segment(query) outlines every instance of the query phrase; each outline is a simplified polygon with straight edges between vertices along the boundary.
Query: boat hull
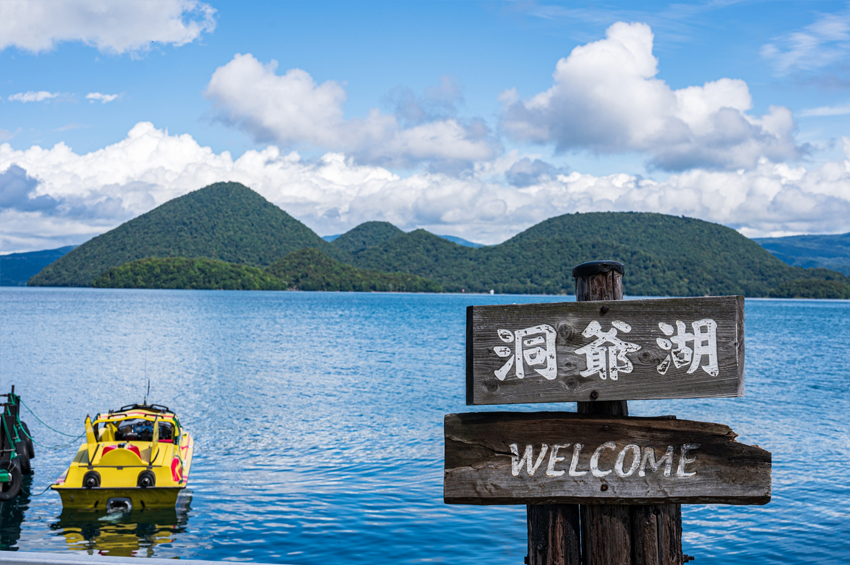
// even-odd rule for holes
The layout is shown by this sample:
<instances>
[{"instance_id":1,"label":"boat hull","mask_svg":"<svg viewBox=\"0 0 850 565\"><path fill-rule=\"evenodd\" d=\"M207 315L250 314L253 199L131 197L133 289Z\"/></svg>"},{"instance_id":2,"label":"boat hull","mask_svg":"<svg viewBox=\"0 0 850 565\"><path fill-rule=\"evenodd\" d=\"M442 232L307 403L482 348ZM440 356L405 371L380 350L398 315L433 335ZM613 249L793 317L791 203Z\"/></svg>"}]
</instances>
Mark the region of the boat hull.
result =
<instances>
[{"instance_id":1,"label":"boat hull","mask_svg":"<svg viewBox=\"0 0 850 565\"><path fill-rule=\"evenodd\" d=\"M63 507L71 509L102 510L106 509L110 499L125 498L130 500L134 509L169 508L175 507L179 494L186 487L172 487L136 488L68 488L54 489L61 495Z\"/></svg>"}]
</instances>

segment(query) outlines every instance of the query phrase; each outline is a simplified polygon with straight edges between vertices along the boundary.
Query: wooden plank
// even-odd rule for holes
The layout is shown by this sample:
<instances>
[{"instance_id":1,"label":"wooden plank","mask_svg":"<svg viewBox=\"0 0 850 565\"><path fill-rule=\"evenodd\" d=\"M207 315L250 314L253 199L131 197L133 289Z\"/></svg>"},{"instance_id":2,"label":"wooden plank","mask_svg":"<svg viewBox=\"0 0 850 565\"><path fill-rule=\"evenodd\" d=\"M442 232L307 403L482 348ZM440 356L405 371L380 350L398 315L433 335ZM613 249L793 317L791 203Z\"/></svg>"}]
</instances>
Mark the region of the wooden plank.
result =
<instances>
[{"instance_id":1,"label":"wooden plank","mask_svg":"<svg viewBox=\"0 0 850 565\"><path fill-rule=\"evenodd\" d=\"M467 405L613 400L744 396L744 298L740 296L580 302L521 305L471 306L467 311Z\"/></svg>"},{"instance_id":2,"label":"wooden plank","mask_svg":"<svg viewBox=\"0 0 850 565\"><path fill-rule=\"evenodd\" d=\"M765 504L771 499L771 454L763 449L734 442L736 434L726 425L673 419L592 416L558 412L519 413L493 413L450 414L445 417L445 458L444 499L447 504L654 504L679 503Z\"/></svg>"}]
</instances>

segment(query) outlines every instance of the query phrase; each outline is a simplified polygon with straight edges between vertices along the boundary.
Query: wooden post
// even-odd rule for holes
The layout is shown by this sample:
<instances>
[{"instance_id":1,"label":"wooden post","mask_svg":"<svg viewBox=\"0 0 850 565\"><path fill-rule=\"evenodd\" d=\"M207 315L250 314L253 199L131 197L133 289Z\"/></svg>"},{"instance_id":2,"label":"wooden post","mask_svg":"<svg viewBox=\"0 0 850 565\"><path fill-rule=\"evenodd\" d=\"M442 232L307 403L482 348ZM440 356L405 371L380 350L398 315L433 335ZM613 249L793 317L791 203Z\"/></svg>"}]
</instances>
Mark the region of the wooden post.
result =
<instances>
[{"instance_id":1,"label":"wooden post","mask_svg":"<svg viewBox=\"0 0 850 565\"><path fill-rule=\"evenodd\" d=\"M610 556L596 549L602 544L620 548L629 556L631 549L629 512L628 507L606 506L584 507L580 510L579 505L528 505L528 565L594 564L621 564L629 562L619 559L620 551ZM611 300L621 300L623 296L622 278L624 270L622 263L610 261L597 261L580 265L572 271L576 282L576 301ZM578 402L578 413L623 416L628 416L627 401ZM579 547L548 547L554 540L581 543L585 556L582 562ZM580 527L585 538L581 539L579 532L579 521L589 525ZM560 528L565 528L568 532L564 535ZM555 557L564 557L560 561Z\"/></svg>"},{"instance_id":2,"label":"wooden post","mask_svg":"<svg viewBox=\"0 0 850 565\"><path fill-rule=\"evenodd\" d=\"M683 558L681 539L681 506L677 504L644 506L581 505L581 535L584 565L681 565ZM576 281L576 301L623 300L623 263L612 261L595 261L582 264L573 269L573 275ZM596 401L592 399L586 402L578 402L577 413L619 416L628 416L627 401Z\"/></svg>"},{"instance_id":3,"label":"wooden post","mask_svg":"<svg viewBox=\"0 0 850 565\"><path fill-rule=\"evenodd\" d=\"M579 528L579 505L571 505L544 504L544 505L527 505L528 541L528 556L526 562L530 565L577 565L581 564Z\"/></svg>"}]
</instances>

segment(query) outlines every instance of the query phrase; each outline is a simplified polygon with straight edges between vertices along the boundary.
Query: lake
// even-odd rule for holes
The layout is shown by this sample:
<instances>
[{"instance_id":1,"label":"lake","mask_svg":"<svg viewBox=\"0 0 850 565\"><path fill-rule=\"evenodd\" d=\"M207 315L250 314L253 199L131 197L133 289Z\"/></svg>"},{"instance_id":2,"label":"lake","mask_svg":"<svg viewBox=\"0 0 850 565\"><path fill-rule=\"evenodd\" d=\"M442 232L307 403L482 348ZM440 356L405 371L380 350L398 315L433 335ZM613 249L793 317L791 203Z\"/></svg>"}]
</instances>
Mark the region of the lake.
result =
<instances>
[{"instance_id":1,"label":"lake","mask_svg":"<svg viewBox=\"0 0 850 565\"><path fill-rule=\"evenodd\" d=\"M151 401L171 407L197 441L187 495L175 511L135 512L115 522L63 511L58 494L43 490L64 471L78 448L22 411L36 440L54 449L37 446L30 495L4 506L0 520L0 549L59 552L80 550L107 554L263 562L363 564L419 562L521 564L526 553L525 506L448 506L442 502L443 415L479 409L465 406L465 309L467 305L563 301L573 297L274 292L169 291L31 288L0 288L0 393L14 385L28 407L50 426L70 434L82 433L84 416L143 400L148 377ZM730 424L743 443L759 445L773 453L773 500L766 506L684 505L684 551L702 563L846 563L850 552L850 313L850 301L746 300L746 394L745 398L629 402L632 416L675 414L680 418ZM485 407L481 410L575 410L574 404Z\"/></svg>"}]
</instances>

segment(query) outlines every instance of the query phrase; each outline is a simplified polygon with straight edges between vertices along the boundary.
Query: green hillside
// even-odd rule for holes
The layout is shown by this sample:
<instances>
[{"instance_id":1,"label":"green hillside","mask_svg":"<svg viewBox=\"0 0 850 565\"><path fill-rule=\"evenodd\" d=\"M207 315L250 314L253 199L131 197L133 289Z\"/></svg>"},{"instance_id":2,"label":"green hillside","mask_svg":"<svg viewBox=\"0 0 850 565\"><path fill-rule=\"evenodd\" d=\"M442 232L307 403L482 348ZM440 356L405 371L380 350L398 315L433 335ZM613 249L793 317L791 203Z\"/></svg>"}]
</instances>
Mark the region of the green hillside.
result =
<instances>
[{"instance_id":1,"label":"green hillside","mask_svg":"<svg viewBox=\"0 0 850 565\"><path fill-rule=\"evenodd\" d=\"M35 251L31 252L13 253L0 256L0 286L26 286L28 280L47 266L71 251L76 246L68 246L55 249Z\"/></svg>"},{"instance_id":2,"label":"green hillside","mask_svg":"<svg viewBox=\"0 0 850 565\"><path fill-rule=\"evenodd\" d=\"M32 286L89 286L105 270L142 258L163 257L207 258L256 266L266 266L293 251L311 247L337 257L345 256L339 250L323 240L303 224L252 190L238 183L216 183L165 203L159 207L81 245L33 277L28 284Z\"/></svg>"},{"instance_id":3,"label":"green hillside","mask_svg":"<svg viewBox=\"0 0 850 565\"><path fill-rule=\"evenodd\" d=\"M332 291L442 292L442 288L435 282L413 275L398 273L386 273L354 267L335 260L314 249L306 249L292 253L276 262L267 269L269 273L287 282L288 286L299 290Z\"/></svg>"},{"instance_id":4,"label":"green hillside","mask_svg":"<svg viewBox=\"0 0 850 565\"><path fill-rule=\"evenodd\" d=\"M573 266L589 260L612 259L626 264L625 291L630 295L683 296L742 294L746 296L841 297L850 294L850 278L832 270L792 267L732 229L700 220L649 213L602 213L568 214L543 221L499 245L476 248L462 246L423 230L406 233L386 222L367 222L329 242L247 187L237 183L218 183L177 198L84 244L49 265L29 281L30 285L89 286L97 279L99 285L189 288L270 288L278 284L247 268L275 266L266 272L283 280L283 287L317 290L358 290L459 291L537 294L566 294L574 292ZM171 258L216 260L220 262L143 262L127 265L139 259ZM103 274L114 266L123 268Z\"/></svg>"},{"instance_id":5,"label":"green hillside","mask_svg":"<svg viewBox=\"0 0 850 565\"><path fill-rule=\"evenodd\" d=\"M841 272L846 275L850 275L850 233L843 234L811 235L780 237L776 238L758 238L754 240L782 261L791 265L808 268L816 267L830 269Z\"/></svg>"},{"instance_id":6,"label":"green hillside","mask_svg":"<svg viewBox=\"0 0 850 565\"><path fill-rule=\"evenodd\" d=\"M339 291L441 292L442 288L437 283L412 275L397 273L385 273L353 267L335 260L315 249L308 248L291 253L265 269L203 258L151 258L136 260L118 267L111 268L95 279L92 286L100 288L247 290L282 290Z\"/></svg>"},{"instance_id":7,"label":"green hillside","mask_svg":"<svg viewBox=\"0 0 850 565\"><path fill-rule=\"evenodd\" d=\"M625 290L630 295L687 296L742 294L749 296L767 296L780 284L812 279L836 281L840 289L849 282L847 277L833 271L795 268L784 263L735 230L700 220L649 213L589 213L563 215L542 222L501 244L477 249L458 246L422 230L400 235L353 253L353 264L364 268L411 273L436 280L448 291L486 292L492 289L500 293L573 293L575 284L570 274L573 266L585 261L604 258L622 261L626 265Z\"/></svg>"},{"instance_id":8,"label":"green hillside","mask_svg":"<svg viewBox=\"0 0 850 565\"><path fill-rule=\"evenodd\" d=\"M100 288L180 289L247 290L282 290L287 288L285 282L259 268L203 258L151 258L136 260L118 267L111 268L95 279L92 286Z\"/></svg>"},{"instance_id":9,"label":"green hillside","mask_svg":"<svg viewBox=\"0 0 850 565\"><path fill-rule=\"evenodd\" d=\"M333 240L332 245L347 253L357 253L368 247L380 244L405 233L389 222L371 221L366 222L339 236Z\"/></svg>"}]
</instances>

